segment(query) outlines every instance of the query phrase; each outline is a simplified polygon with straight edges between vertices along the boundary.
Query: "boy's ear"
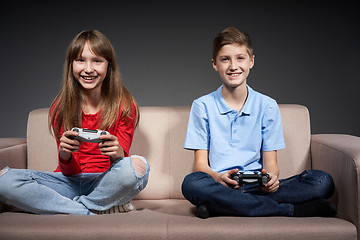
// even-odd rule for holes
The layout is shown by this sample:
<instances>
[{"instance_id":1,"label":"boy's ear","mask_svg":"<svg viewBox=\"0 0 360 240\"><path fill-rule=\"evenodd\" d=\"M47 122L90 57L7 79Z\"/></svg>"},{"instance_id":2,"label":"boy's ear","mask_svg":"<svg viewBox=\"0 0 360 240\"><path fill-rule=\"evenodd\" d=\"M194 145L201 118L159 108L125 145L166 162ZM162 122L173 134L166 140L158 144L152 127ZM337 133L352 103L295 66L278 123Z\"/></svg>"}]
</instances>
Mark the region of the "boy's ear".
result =
<instances>
[{"instance_id":1,"label":"boy's ear","mask_svg":"<svg viewBox=\"0 0 360 240\"><path fill-rule=\"evenodd\" d=\"M211 61L212 61L212 65L215 71L218 71L217 64L216 66L216 62L213 58Z\"/></svg>"},{"instance_id":2,"label":"boy's ear","mask_svg":"<svg viewBox=\"0 0 360 240\"><path fill-rule=\"evenodd\" d=\"M250 68L251 70L254 66L254 61L255 55L252 55L251 62L251 66Z\"/></svg>"}]
</instances>

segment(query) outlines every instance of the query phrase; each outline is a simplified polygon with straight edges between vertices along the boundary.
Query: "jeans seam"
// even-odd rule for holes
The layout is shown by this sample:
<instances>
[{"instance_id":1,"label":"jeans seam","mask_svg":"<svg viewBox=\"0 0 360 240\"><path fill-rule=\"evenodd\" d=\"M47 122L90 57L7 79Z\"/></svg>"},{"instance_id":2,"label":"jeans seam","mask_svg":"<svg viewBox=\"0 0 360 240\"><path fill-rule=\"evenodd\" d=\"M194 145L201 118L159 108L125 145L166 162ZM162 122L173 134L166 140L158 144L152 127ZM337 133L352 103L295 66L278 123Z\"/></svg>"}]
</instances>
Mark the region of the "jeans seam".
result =
<instances>
[{"instance_id":1,"label":"jeans seam","mask_svg":"<svg viewBox=\"0 0 360 240\"><path fill-rule=\"evenodd\" d=\"M0 177L1 177L11 169L8 167L3 168L0 172Z\"/></svg>"},{"instance_id":2,"label":"jeans seam","mask_svg":"<svg viewBox=\"0 0 360 240\"><path fill-rule=\"evenodd\" d=\"M290 205L289 208L289 214L287 215L292 216L293 216L294 212L294 205L292 204L288 204Z\"/></svg>"}]
</instances>

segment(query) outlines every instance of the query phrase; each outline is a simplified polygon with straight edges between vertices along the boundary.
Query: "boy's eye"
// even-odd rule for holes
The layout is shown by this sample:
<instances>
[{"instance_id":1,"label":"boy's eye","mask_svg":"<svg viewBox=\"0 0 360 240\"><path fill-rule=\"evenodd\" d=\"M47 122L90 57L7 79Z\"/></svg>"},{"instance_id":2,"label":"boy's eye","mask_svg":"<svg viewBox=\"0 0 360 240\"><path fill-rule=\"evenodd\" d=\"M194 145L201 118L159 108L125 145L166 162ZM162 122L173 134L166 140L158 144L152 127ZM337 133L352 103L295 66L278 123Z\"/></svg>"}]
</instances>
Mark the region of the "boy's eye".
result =
<instances>
[{"instance_id":1,"label":"boy's eye","mask_svg":"<svg viewBox=\"0 0 360 240\"><path fill-rule=\"evenodd\" d=\"M229 59L225 57L220 59L222 62L225 62L229 60Z\"/></svg>"}]
</instances>

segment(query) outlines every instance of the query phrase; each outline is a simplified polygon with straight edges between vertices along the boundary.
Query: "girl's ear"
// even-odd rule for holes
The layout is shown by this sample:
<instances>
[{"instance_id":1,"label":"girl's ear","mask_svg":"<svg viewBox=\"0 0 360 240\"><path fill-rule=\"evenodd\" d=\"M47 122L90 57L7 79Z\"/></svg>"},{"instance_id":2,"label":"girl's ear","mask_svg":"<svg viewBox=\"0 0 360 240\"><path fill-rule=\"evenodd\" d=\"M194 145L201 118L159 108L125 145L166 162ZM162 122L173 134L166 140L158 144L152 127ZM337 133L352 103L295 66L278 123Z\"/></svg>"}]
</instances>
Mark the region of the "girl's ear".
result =
<instances>
[{"instance_id":1,"label":"girl's ear","mask_svg":"<svg viewBox=\"0 0 360 240\"><path fill-rule=\"evenodd\" d=\"M216 62L213 58L211 61L212 61L212 65L215 71L218 71L217 64L216 66Z\"/></svg>"}]
</instances>

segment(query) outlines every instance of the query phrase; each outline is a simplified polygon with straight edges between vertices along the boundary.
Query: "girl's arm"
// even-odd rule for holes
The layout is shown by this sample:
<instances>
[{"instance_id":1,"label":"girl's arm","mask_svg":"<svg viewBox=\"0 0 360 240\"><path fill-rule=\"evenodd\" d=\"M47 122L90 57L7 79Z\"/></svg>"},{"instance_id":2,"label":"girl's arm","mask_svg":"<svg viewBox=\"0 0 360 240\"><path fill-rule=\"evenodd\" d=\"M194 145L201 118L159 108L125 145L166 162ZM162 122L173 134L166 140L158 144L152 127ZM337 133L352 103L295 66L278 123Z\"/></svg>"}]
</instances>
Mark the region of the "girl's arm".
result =
<instances>
[{"instance_id":1,"label":"girl's arm","mask_svg":"<svg viewBox=\"0 0 360 240\"><path fill-rule=\"evenodd\" d=\"M279 171L277 163L277 151L264 151L262 152L263 160L263 168L262 173L268 173L270 177L270 179L268 183L267 183L265 187L261 187L262 191L265 192L269 193L277 191L279 187L279 183L278 179L279 175Z\"/></svg>"},{"instance_id":2,"label":"girl's arm","mask_svg":"<svg viewBox=\"0 0 360 240\"><path fill-rule=\"evenodd\" d=\"M69 131L66 132L65 131L59 141L59 148L58 153L59 151L59 157L60 161L67 163L68 162L71 160L72 153L78 151L80 147L80 142L70 138L77 136L78 134L77 132Z\"/></svg>"},{"instance_id":3,"label":"girl's arm","mask_svg":"<svg viewBox=\"0 0 360 240\"><path fill-rule=\"evenodd\" d=\"M112 162L116 160L125 156L125 154L123 149L121 146L117 137L113 135L103 135L99 137L104 140L106 141L101 142L99 145L100 150L103 155L109 156Z\"/></svg>"},{"instance_id":4,"label":"girl's arm","mask_svg":"<svg viewBox=\"0 0 360 240\"><path fill-rule=\"evenodd\" d=\"M238 169L236 169L230 170L224 173L220 173L213 171L210 167L208 163L208 150L195 150L194 153L194 171L197 172L199 171L204 172L210 175L211 176L218 182L225 186L230 187L238 187L236 181L231 179L230 175L238 172Z\"/></svg>"},{"instance_id":5,"label":"girl's arm","mask_svg":"<svg viewBox=\"0 0 360 240\"><path fill-rule=\"evenodd\" d=\"M80 167L79 160L73 153L77 152L79 150L80 146L80 142L76 140L75 140L71 138L78 135L78 133L76 132L71 131L67 131L62 134L61 138L57 141L58 147L59 164L59 168L57 170L61 171L64 175L75 175L80 173L81 172Z\"/></svg>"},{"instance_id":6,"label":"girl's arm","mask_svg":"<svg viewBox=\"0 0 360 240\"><path fill-rule=\"evenodd\" d=\"M120 158L129 156L129 152L130 148L133 138L135 128L135 124L137 112L135 105L132 103L132 109L130 117L128 120L125 120L125 117L119 117L116 123L116 130L114 131L114 135L103 135L99 138L103 139L108 141L101 142L99 145L100 150L103 155L109 156L112 162Z\"/></svg>"}]
</instances>

